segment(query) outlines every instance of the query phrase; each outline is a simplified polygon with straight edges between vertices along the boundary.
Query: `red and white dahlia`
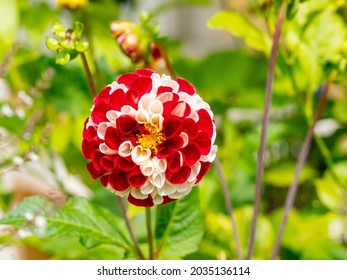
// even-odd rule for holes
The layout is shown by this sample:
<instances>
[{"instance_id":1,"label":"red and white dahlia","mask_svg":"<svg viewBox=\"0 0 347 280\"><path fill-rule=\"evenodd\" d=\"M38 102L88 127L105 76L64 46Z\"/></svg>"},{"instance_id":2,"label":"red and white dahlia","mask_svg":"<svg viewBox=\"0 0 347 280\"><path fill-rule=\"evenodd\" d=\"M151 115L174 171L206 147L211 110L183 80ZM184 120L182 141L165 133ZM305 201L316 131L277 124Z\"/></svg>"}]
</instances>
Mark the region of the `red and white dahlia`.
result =
<instances>
[{"instance_id":1,"label":"red and white dahlia","mask_svg":"<svg viewBox=\"0 0 347 280\"><path fill-rule=\"evenodd\" d=\"M207 171L215 157L217 146L213 144L216 137L216 128L210 108L195 91L194 87L182 78L172 79L166 75L160 75L149 69L139 69L134 72L121 75L116 81L104 88L94 100L91 115L86 121L83 133L82 151L85 158L91 160L86 166L94 179L99 177L102 184L120 196L128 196L129 202L136 205L149 207L155 204L164 204L177 199L189 193L193 186L198 184Z\"/></svg>"}]
</instances>

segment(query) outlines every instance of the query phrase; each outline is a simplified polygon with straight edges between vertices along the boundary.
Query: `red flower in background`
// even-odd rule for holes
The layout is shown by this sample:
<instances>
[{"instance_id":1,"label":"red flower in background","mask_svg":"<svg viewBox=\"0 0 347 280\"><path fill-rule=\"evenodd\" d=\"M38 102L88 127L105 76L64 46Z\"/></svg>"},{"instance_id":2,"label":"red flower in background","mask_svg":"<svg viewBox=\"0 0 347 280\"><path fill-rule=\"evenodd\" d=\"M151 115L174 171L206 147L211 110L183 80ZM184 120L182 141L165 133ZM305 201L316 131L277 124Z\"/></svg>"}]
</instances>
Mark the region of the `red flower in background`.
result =
<instances>
[{"instance_id":1,"label":"red flower in background","mask_svg":"<svg viewBox=\"0 0 347 280\"><path fill-rule=\"evenodd\" d=\"M149 69L140 69L135 72L129 73L119 76L117 80L103 89L99 95L95 98L90 117L86 120L83 134L82 151L85 158L91 160L86 166L94 179L100 177L101 184L121 196L128 196L128 201L135 205L149 207L155 204L164 204L177 199L189 193L192 187L198 183L210 168L210 163L214 160L217 149L213 144L216 136L216 131L212 113L208 104L203 101L192 85L182 78L172 79L166 75L160 75Z\"/></svg>"}]
</instances>

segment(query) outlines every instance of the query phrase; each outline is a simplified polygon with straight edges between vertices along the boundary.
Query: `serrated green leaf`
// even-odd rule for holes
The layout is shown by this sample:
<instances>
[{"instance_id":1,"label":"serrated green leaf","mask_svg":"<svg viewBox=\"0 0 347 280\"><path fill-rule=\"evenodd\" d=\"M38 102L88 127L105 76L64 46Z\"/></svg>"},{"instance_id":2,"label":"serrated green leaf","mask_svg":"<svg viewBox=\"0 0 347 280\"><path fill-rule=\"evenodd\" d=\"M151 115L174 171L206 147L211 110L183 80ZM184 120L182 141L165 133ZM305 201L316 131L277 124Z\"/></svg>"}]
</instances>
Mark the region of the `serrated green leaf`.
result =
<instances>
[{"instance_id":1,"label":"serrated green leaf","mask_svg":"<svg viewBox=\"0 0 347 280\"><path fill-rule=\"evenodd\" d=\"M220 11L213 16L208 22L208 27L212 29L222 29L230 32L235 36L240 37L244 39L246 44L251 47L257 50L262 52L269 53L271 46L271 41L269 37L268 37L255 26L243 15L235 12L225 11Z\"/></svg>"},{"instance_id":2,"label":"serrated green leaf","mask_svg":"<svg viewBox=\"0 0 347 280\"><path fill-rule=\"evenodd\" d=\"M111 244L127 251L131 250L131 244L127 235L124 223L110 212L103 208L95 206L85 198L81 197L74 197L60 207L57 211L53 211L52 215L46 215L47 225L45 236L47 238L59 238L78 237L83 245L89 249L102 244ZM0 224L4 224L13 225L17 227L22 226L25 222L25 213L43 213L49 208L43 197L34 196L26 199L21 203L12 211L7 214L0 220Z\"/></svg>"},{"instance_id":3,"label":"serrated green leaf","mask_svg":"<svg viewBox=\"0 0 347 280\"><path fill-rule=\"evenodd\" d=\"M48 219L47 230L47 236L62 237L80 237L82 244L88 248L94 247L100 244L114 244L129 250L130 246L129 240L127 236L124 224L115 216L107 210L93 205L93 204L86 199L81 197L74 197L66 203L55 213L54 217Z\"/></svg>"},{"instance_id":4,"label":"serrated green leaf","mask_svg":"<svg viewBox=\"0 0 347 280\"><path fill-rule=\"evenodd\" d=\"M58 49L56 59L56 64L64 65L64 64L68 63L70 59L70 55L67 50L63 49Z\"/></svg>"},{"instance_id":5,"label":"serrated green leaf","mask_svg":"<svg viewBox=\"0 0 347 280\"><path fill-rule=\"evenodd\" d=\"M16 206L13 210L8 213L0 220L0 224L4 224L11 225L18 227L23 225L26 221L25 216L26 213L31 213L31 214L35 213L42 212L42 209L45 209L45 203L43 198L39 196L33 196L27 198L21 203Z\"/></svg>"},{"instance_id":6,"label":"serrated green leaf","mask_svg":"<svg viewBox=\"0 0 347 280\"><path fill-rule=\"evenodd\" d=\"M172 203L158 207L155 234L158 244L159 251L158 258L163 259L178 258L194 252L199 248L197 246L203 235L201 214L199 208L199 195L198 188L194 187L190 194Z\"/></svg>"}]
</instances>

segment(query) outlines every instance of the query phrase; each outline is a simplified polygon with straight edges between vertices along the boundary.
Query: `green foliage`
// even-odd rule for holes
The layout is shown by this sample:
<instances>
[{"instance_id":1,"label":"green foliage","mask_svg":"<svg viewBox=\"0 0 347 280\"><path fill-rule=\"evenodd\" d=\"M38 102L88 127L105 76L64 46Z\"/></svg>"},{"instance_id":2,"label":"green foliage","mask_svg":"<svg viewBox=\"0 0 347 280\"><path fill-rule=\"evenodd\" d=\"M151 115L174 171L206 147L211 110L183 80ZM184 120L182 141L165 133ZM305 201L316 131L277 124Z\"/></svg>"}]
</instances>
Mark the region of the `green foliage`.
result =
<instances>
[{"instance_id":1,"label":"green foliage","mask_svg":"<svg viewBox=\"0 0 347 280\"><path fill-rule=\"evenodd\" d=\"M101 244L111 244L125 251L129 251L131 247L130 242L125 229L125 225L116 217L107 210L93 205L86 199L81 197L77 197L73 198L57 209L45 201L42 197L35 196L26 199L13 210L3 217L0 221L1 224L13 225L17 227L25 226L27 212L34 214L39 213L46 218L47 224L44 236L46 238L52 237L57 238L78 237L82 245L89 249Z\"/></svg>"},{"instance_id":2,"label":"green foliage","mask_svg":"<svg viewBox=\"0 0 347 280\"><path fill-rule=\"evenodd\" d=\"M235 12L221 11L216 14L209 20L208 25L210 28L219 29L223 29L231 33L236 36L244 39L246 44L251 47L262 52L269 53L270 49L271 42L270 38L249 21L244 15Z\"/></svg>"},{"instance_id":3,"label":"green foliage","mask_svg":"<svg viewBox=\"0 0 347 280\"><path fill-rule=\"evenodd\" d=\"M162 259L169 259L183 257L188 254L196 251L198 242L201 240L202 234L202 223L201 214L199 210L199 193L197 188L194 188L189 195L173 203L168 204L158 208L157 213L157 219L155 231L155 236L158 243L158 257Z\"/></svg>"},{"instance_id":4,"label":"green foliage","mask_svg":"<svg viewBox=\"0 0 347 280\"><path fill-rule=\"evenodd\" d=\"M141 41L144 55L150 54L149 43L154 40L164 44L174 72L192 83L201 97L210 104L216 118L218 154L228 185L244 256L247 249L253 207L256 161L260 135L268 61L276 19L282 2L288 3L276 62L273 98L267 148L260 217L258 223L254 259L268 259L276 237L288 188L292 181L299 149L310 125L327 78L334 78L335 85L330 88L328 100L322 118L336 122L336 129L323 125L323 133L318 130L299 180L300 185L294 207L290 215L280 250L280 259L347 259L346 241L347 227L347 180L346 176L347 136L347 107L346 86L347 45L346 0L272 0L242 1L242 8L217 12L207 23L202 29L184 35L182 40L174 38L158 38L175 26L174 17L166 17L165 12L181 7L204 5L201 9L213 8L210 0L163 1L149 11L139 13L135 6L126 9L116 1L90 1L87 7L73 11L62 9L46 1L0 1L0 61L0 206L1 224L14 226L8 231L0 230L0 254L3 245L26 245L34 248L51 259L133 259L138 258L115 197L90 176L85 167L86 163L81 154L82 128L93 104L81 60L71 60L81 52L85 51L98 92L120 74L138 67L121 50L110 29L110 22L124 19ZM175 202L153 208L154 249L159 259L236 259L236 248L220 182L214 166L189 195ZM29 197L12 209L18 190L11 187L5 175L14 168L60 190L69 200L60 206L38 196ZM202 56L186 54L187 46L203 47L194 41L218 29L218 36L242 38L220 49L215 45ZM141 249L147 258L148 247L145 212L143 208L130 206L127 211ZM44 234L28 217L27 212L45 219ZM169 25L159 31L156 15L171 19ZM79 196L82 192L87 192L88 199ZM11 49L16 41L20 45ZM54 18L64 20L64 24Z\"/></svg>"}]
</instances>

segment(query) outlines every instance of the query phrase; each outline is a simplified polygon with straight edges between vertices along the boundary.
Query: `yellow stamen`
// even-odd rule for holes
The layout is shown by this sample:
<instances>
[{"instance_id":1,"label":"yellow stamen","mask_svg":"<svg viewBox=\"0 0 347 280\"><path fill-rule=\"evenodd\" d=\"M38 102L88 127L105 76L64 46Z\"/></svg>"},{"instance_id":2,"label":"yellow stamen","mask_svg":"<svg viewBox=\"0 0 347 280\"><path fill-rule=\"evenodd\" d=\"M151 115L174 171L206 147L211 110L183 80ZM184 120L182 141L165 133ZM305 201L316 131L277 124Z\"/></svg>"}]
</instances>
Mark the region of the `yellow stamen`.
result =
<instances>
[{"instance_id":1,"label":"yellow stamen","mask_svg":"<svg viewBox=\"0 0 347 280\"><path fill-rule=\"evenodd\" d=\"M153 126L150 124L145 124L144 127L149 133L150 134L144 134L138 135L137 143L141 145L143 149L149 149L156 153L158 152L158 150L157 146L161 144L166 140L162 133L163 132L160 132L158 127L157 125Z\"/></svg>"}]
</instances>

